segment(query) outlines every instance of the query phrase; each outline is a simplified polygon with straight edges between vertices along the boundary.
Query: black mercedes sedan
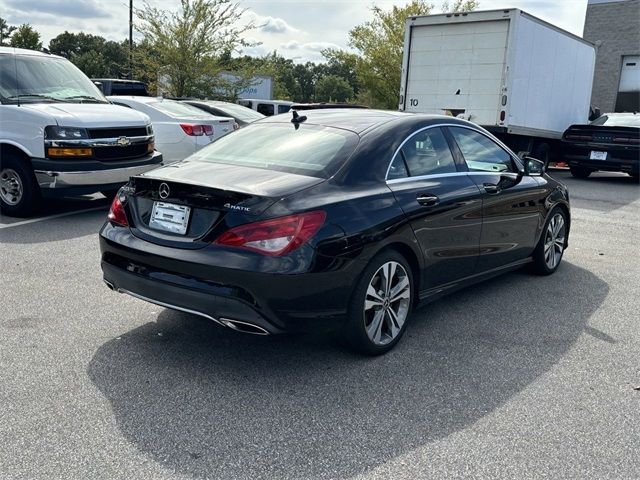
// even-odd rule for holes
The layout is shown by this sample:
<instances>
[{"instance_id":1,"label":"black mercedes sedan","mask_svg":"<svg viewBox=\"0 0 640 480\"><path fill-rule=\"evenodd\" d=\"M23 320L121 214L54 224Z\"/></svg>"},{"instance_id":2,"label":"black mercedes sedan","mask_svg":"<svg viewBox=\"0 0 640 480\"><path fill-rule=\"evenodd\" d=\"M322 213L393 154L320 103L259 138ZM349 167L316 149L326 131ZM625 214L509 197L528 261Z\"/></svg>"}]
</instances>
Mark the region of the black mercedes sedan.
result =
<instances>
[{"instance_id":1,"label":"black mercedes sedan","mask_svg":"<svg viewBox=\"0 0 640 480\"><path fill-rule=\"evenodd\" d=\"M629 174L637 183L640 179L640 113L607 113L597 118L587 125L571 125L563 134L562 141L564 157L568 163L572 176L579 178L586 178L595 171L604 171L623 172Z\"/></svg>"},{"instance_id":2,"label":"black mercedes sedan","mask_svg":"<svg viewBox=\"0 0 640 480\"><path fill-rule=\"evenodd\" d=\"M334 330L352 347L368 354L381 354L391 349L401 338L413 307L462 287L529 264L538 274L551 274L558 268L568 241L570 222L569 197L565 186L545 174L543 164L535 159L520 159L492 135L476 125L456 118L370 110L326 109L268 117L229 134L181 162L134 177L115 197L100 236L104 280L111 289L166 307L196 314L235 330L262 335L311 329Z\"/></svg>"}]
</instances>

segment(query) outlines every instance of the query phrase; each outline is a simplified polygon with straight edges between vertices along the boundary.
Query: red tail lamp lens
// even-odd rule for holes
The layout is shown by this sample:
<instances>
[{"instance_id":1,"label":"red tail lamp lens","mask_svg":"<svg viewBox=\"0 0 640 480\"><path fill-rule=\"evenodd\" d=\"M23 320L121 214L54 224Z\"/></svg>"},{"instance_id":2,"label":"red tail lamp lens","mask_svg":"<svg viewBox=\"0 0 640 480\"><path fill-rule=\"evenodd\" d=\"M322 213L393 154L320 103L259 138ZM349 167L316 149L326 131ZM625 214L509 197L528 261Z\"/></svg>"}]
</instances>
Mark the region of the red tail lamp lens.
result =
<instances>
[{"instance_id":1,"label":"red tail lamp lens","mask_svg":"<svg viewBox=\"0 0 640 480\"><path fill-rule=\"evenodd\" d=\"M202 125L190 124L180 124L181 127L185 133L189 136L202 136L204 132L203 126Z\"/></svg>"},{"instance_id":2,"label":"red tail lamp lens","mask_svg":"<svg viewBox=\"0 0 640 480\"><path fill-rule=\"evenodd\" d=\"M108 216L108 221L115 225L124 226L128 226L128 223L124 207L121 202L118 195L116 195L112 202Z\"/></svg>"},{"instance_id":3,"label":"red tail lamp lens","mask_svg":"<svg viewBox=\"0 0 640 480\"><path fill-rule=\"evenodd\" d=\"M313 211L284 217L242 225L231 229L221 235L215 242L216 244L245 249L271 256L279 256L297 249L315 235L323 224L326 218L326 213L322 211Z\"/></svg>"}]
</instances>

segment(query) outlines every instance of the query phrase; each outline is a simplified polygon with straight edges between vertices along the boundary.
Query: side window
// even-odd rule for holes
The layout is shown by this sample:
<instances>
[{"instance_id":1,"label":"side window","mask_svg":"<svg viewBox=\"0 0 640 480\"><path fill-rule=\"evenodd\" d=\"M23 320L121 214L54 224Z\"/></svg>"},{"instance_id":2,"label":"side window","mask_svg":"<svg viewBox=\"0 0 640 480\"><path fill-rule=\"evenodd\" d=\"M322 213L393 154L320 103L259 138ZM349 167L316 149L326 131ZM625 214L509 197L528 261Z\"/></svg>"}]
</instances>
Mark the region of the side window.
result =
<instances>
[{"instance_id":1,"label":"side window","mask_svg":"<svg viewBox=\"0 0 640 480\"><path fill-rule=\"evenodd\" d=\"M288 112L290 110L290 106L288 105L278 105L278 112L279 114Z\"/></svg>"},{"instance_id":2,"label":"side window","mask_svg":"<svg viewBox=\"0 0 640 480\"><path fill-rule=\"evenodd\" d=\"M456 127L449 127L450 130L459 148L462 153L470 171L515 172L512 158L503 148L487 137L475 131L468 129Z\"/></svg>"},{"instance_id":3,"label":"side window","mask_svg":"<svg viewBox=\"0 0 640 480\"><path fill-rule=\"evenodd\" d=\"M410 177L457 172L454 160L446 140L440 128L431 128L426 130L416 133L405 142L398 155L403 160L406 171Z\"/></svg>"},{"instance_id":4,"label":"side window","mask_svg":"<svg viewBox=\"0 0 640 480\"><path fill-rule=\"evenodd\" d=\"M262 114L268 116L274 115L274 106L273 104L269 104L259 103L257 107L257 111Z\"/></svg>"}]
</instances>

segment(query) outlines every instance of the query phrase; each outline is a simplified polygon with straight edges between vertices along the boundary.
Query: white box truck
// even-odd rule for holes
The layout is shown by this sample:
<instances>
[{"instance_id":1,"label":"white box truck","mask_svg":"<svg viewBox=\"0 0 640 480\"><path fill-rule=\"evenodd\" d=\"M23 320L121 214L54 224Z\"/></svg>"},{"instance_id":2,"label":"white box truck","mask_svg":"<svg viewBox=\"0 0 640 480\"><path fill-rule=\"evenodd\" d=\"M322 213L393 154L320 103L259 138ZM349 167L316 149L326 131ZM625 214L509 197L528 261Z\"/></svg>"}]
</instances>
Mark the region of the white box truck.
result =
<instances>
[{"instance_id":1,"label":"white box truck","mask_svg":"<svg viewBox=\"0 0 640 480\"><path fill-rule=\"evenodd\" d=\"M595 47L587 41L517 9L496 10L409 17L406 24L399 110L408 112L437 113L463 117L488 129L516 152L529 154L546 162L553 161L559 150L561 135L569 125L588 122L595 57Z\"/></svg>"}]
</instances>

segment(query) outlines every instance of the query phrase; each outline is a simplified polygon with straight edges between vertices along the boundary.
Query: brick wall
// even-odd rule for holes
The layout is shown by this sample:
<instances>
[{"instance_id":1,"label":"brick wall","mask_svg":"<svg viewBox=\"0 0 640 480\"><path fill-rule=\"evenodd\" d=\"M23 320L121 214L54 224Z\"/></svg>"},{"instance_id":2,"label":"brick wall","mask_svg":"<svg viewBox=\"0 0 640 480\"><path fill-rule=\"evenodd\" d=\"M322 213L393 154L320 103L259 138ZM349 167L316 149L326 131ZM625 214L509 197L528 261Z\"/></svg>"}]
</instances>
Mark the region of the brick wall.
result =
<instances>
[{"instance_id":1,"label":"brick wall","mask_svg":"<svg viewBox=\"0 0 640 480\"><path fill-rule=\"evenodd\" d=\"M583 38L597 45L597 52L591 104L601 109L602 113L614 111L618 89L623 55L640 55L640 0L623 0L614 2L598 3L590 1L587 10Z\"/></svg>"}]
</instances>

